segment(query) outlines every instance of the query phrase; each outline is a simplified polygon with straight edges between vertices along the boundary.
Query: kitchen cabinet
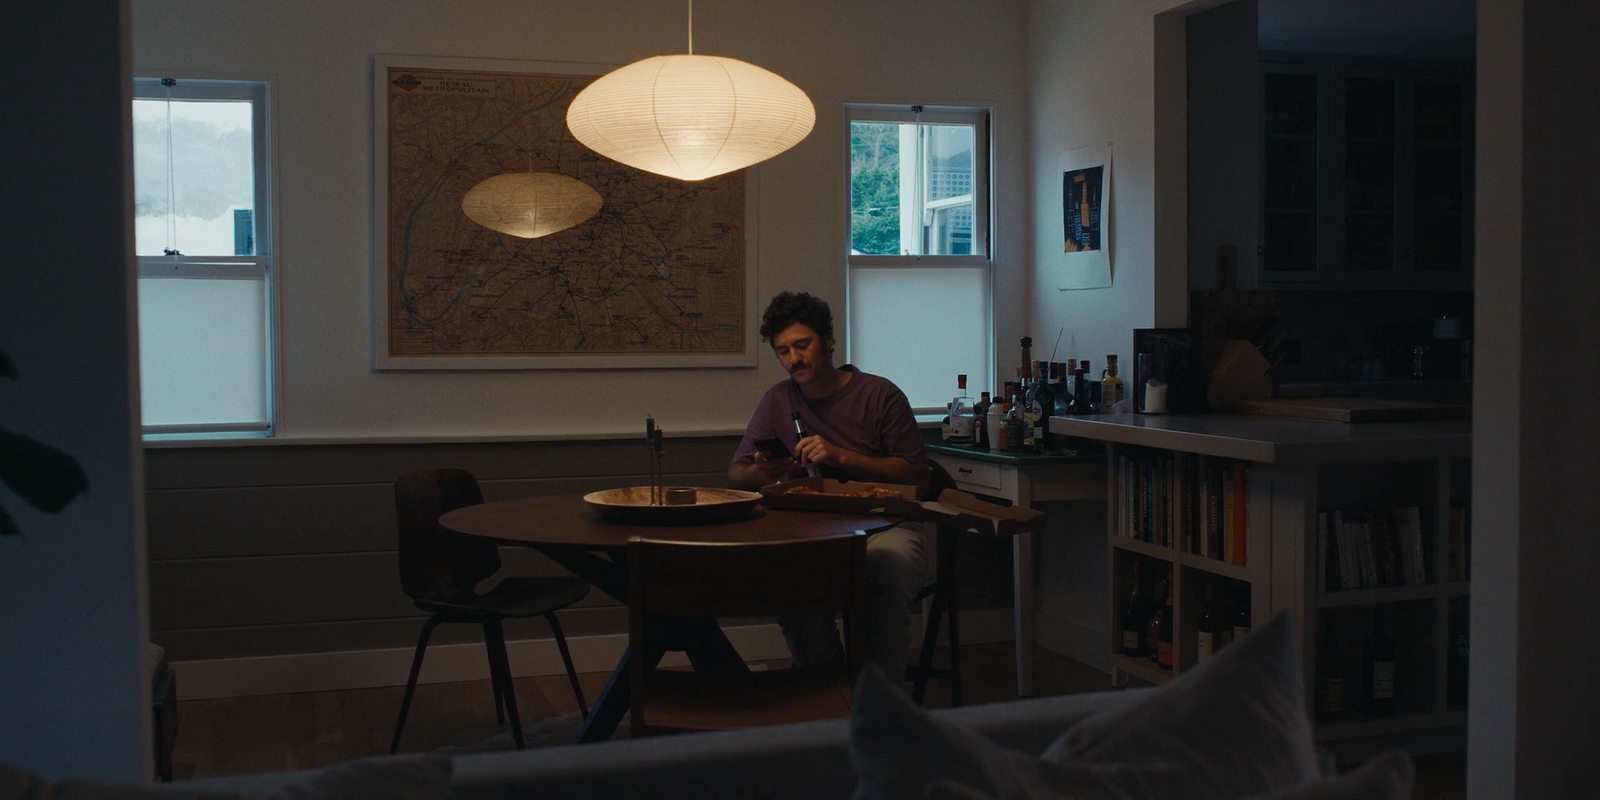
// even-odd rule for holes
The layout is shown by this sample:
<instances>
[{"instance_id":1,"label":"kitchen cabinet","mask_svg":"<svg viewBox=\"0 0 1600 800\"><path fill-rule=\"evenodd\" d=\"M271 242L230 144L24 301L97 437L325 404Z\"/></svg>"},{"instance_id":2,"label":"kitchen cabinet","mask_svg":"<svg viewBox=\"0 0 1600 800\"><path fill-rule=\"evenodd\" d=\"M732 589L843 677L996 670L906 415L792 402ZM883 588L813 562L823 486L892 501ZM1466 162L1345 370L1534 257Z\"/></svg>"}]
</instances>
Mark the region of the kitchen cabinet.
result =
<instances>
[{"instance_id":1,"label":"kitchen cabinet","mask_svg":"<svg viewBox=\"0 0 1600 800\"><path fill-rule=\"evenodd\" d=\"M1361 62L1346 59L1307 61L1304 54L1262 55L1261 182L1255 285L1259 288L1416 289L1471 288L1472 184L1471 72L1466 68L1412 66Z\"/></svg>"}]
</instances>

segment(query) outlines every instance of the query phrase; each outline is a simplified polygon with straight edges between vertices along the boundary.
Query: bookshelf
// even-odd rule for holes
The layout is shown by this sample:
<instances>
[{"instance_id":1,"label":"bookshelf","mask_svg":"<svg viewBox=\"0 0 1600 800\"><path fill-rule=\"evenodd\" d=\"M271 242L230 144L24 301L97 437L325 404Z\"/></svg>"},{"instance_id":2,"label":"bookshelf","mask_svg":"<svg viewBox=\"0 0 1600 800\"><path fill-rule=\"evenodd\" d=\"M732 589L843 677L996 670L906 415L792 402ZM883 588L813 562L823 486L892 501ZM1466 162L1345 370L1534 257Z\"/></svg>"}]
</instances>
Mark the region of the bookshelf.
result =
<instances>
[{"instance_id":1,"label":"bookshelf","mask_svg":"<svg viewBox=\"0 0 1600 800\"><path fill-rule=\"evenodd\" d=\"M1460 571L1452 570L1450 508L1469 506L1470 423L1398 423L1349 425L1228 415L1153 418L1124 415L1053 418L1052 430L1105 442L1108 453L1107 514L1110 656L1115 686L1133 679L1161 685L1198 666L1197 625L1204 588L1210 585L1218 604L1242 609L1252 629L1284 609L1294 617L1306 676L1309 711L1315 715L1319 642L1329 624L1341 652L1351 708L1341 719L1317 723L1317 739L1332 742L1462 728L1465 722L1464 681L1449 656L1458 628L1469 618L1470 589L1464 553L1454 559ZM1166 526L1193 526L1197 518L1179 510L1130 529L1127 508L1129 485L1124 459L1168 459L1241 466L1246 470L1243 563L1232 563L1190 551L1196 540ZM1389 584L1328 590L1325 536L1319 536L1319 513L1339 509L1374 513L1415 508L1425 562L1423 580L1402 576L1396 557ZM1139 561L1147 588L1151 570L1172 580L1174 664L1169 671L1146 659L1123 655L1119 647L1132 560ZM1369 718L1359 707L1363 644L1378 606L1384 608L1385 628L1397 647L1396 703L1393 714ZM1173 496L1197 498L1174 487Z\"/></svg>"}]
</instances>

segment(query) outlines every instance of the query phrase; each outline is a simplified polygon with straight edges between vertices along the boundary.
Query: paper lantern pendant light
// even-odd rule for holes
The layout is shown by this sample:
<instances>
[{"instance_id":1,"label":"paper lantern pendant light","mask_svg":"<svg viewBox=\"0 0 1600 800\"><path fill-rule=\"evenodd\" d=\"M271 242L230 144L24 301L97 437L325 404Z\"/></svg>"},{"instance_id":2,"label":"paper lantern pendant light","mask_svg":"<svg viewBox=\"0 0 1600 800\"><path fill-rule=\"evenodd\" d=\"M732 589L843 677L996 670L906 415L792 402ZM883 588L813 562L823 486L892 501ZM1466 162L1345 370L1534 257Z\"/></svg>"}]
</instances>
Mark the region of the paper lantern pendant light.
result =
<instances>
[{"instance_id":1,"label":"paper lantern pendant light","mask_svg":"<svg viewBox=\"0 0 1600 800\"><path fill-rule=\"evenodd\" d=\"M574 137L597 153L627 165L680 180L697 181L723 174L766 160L794 146L808 134L816 121L813 104L801 89L775 73L738 59L693 54L687 55L656 56L627 65L598 78L575 97L567 112L567 124Z\"/></svg>"},{"instance_id":2,"label":"paper lantern pendant light","mask_svg":"<svg viewBox=\"0 0 1600 800\"><path fill-rule=\"evenodd\" d=\"M509 173L492 177L477 184L462 197L462 208L467 217L488 228L523 238L536 238L575 226L595 216L603 205L600 194L583 182L566 176L550 173Z\"/></svg>"}]
</instances>

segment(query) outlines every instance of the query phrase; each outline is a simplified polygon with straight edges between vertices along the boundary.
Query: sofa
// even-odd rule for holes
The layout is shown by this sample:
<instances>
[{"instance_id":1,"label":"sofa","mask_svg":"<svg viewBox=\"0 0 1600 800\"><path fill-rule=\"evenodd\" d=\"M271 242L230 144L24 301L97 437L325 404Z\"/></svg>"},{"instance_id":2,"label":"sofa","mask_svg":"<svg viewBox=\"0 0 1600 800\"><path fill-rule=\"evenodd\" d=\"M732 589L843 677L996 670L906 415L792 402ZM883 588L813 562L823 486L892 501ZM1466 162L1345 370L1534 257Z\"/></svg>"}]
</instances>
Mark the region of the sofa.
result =
<instances>
[{"instance_id":1,"label":"sofa","mask_svg":"<svg viewBox=\"0 0 1600 800\"><path fill-rule=\"evenodd\" d=\"M0 798L215 798L246 797L325 798L377 797L416 800L530 797L757 798L856 797L866 799L1075 797L1330 800L1349 798L1409 798L1413 772L1405 753L1383 755L1351 773L1335 776L1315 750L1292 623L1283 615L1165 687L1043 698L928 712L913 705L899 684L869 666L858 683L851 719L744 730L475 754L434 754L366 759L312 772L248 776L145 787L123 787L74 782L54 785L0 764Z\"/></svg>"}]
</instances>

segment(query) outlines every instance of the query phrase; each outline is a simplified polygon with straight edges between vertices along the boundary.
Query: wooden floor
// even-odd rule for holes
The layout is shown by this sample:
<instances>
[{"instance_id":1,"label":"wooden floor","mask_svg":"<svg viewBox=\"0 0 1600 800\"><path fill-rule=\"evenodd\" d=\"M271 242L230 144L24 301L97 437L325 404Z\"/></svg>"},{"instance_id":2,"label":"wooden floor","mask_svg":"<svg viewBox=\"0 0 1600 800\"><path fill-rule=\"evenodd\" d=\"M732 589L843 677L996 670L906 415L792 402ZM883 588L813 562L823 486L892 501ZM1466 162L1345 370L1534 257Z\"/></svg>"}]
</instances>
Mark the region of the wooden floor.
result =
<instances>
[{"instance_id":1,"label":"wooden floor","mask_svg":"<svg viewBox=\"0 0 1600 800\"><path fill-rule=\"evenodd\" d=\"M387 752L403 690L399 687L183 701L179 705L179 736L173 759L177 780L267 772L311 769ZM467 747L504 733L507 729L495 722L491 684L486 680L418 686L400 752L427 752L441 747ZM964 704L976 704L1015 699L1015 660L1009 643L963 645ZM1035 683L1039 697L1109 689L1107 674L1040 648L1036 654ZM539 720L577 712L576 702L564 675L516 679L517 703L526 728L536 727ZM1459 754L1418 758L1417 800L1451 800L1464 797L1464 758ZM579 675L587 700L594 702L609 675L605 672ZM947 681L930 682L926 705L943 708L950 703ZM757 663L772 668L788 667L787 659Z\"/></svg>"}]
</instances>

